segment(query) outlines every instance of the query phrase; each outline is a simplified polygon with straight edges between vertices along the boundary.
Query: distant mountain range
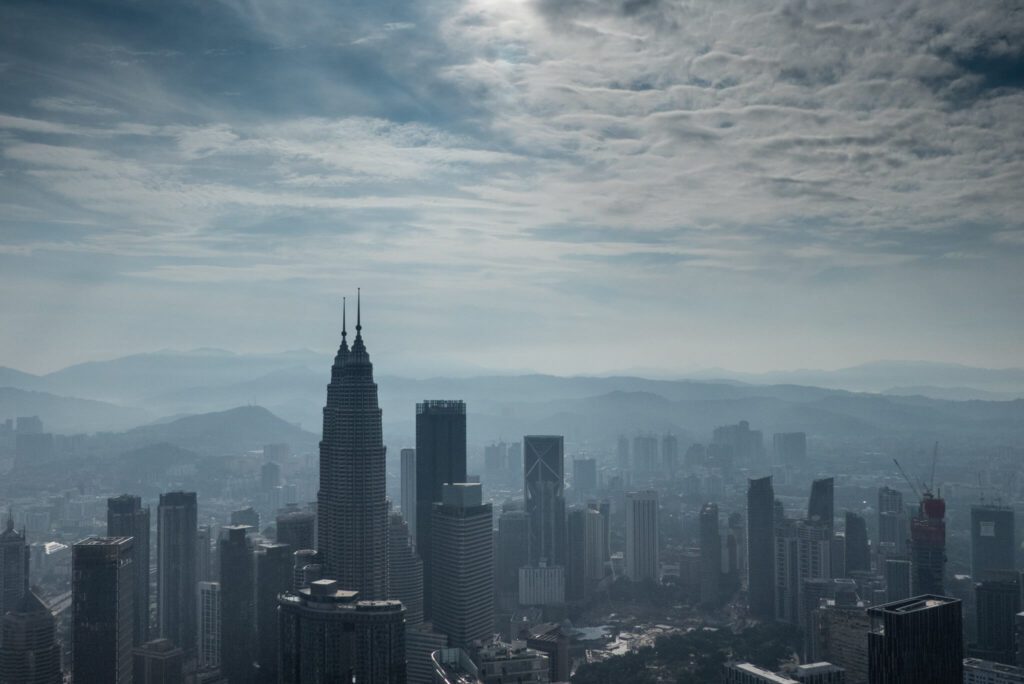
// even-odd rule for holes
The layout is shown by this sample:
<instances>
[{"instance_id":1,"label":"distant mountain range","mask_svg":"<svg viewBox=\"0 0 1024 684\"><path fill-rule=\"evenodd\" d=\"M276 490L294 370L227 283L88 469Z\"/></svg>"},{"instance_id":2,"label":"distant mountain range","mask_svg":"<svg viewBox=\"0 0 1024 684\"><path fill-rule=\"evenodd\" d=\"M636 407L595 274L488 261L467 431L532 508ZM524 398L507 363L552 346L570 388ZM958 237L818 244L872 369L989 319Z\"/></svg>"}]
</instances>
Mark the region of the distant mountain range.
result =
<instances>
[{"instance_id":1,"label":"distant mountain range","mask_svg":"<svg viewBox=\"0 0 1024 684\"><path fill-rule=\"evenodd\" d=\"M1024 401L1007 401L1024 393L1024 369L999 371L933 363L881 362L837 371L811 371L670 380L659 380L628 376L584 377L529 375L413 379L377 373L386 434L397 443L412 443L415 402L430 398L459 398L468 401L470 440L515 439L530 432L557 432L579 442L610 439L619 433L672 430L703 441L714 426L746 419L763 431L804 430L811 434L848 438L901 434L1017 435L1024 431ZM56 431L118 429L150 423L124 436L123 450L163 441L187 450L236 449L248 443L257 448L270 439L261 424L274 424L276 432L294 430L284 439L315 448L331 358L306 350L260 355L240 355L209 349L189 352L164 351L78 365L40 376L0 367L0 418L37 414ZM232 421L244 415L249 422L236 430ZM169 422L160 416L187 416ZM258 420L250 414L265 411Z\"/></svg>"}]
</instances>

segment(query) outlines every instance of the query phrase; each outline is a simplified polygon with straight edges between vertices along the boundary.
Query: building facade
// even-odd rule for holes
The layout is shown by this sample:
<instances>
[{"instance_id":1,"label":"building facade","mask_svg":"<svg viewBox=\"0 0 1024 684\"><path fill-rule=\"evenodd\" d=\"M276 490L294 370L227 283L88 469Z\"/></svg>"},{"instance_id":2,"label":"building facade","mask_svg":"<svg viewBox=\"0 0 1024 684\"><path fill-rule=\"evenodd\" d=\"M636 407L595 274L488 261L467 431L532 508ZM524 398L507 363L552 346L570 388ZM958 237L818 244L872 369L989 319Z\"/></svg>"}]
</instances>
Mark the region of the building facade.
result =
<instances>
[{"instance_id":1,"label":"building facade","mask_svg":"<svg viewBox=\"0 0 1024 684\"><path fill-rule=\"evenodd\" d=\"M133 679L133 646L134 592L133 539L129 537L93 537L77 543L73 546L72 565L72 670L74 682L102 682L112 684L130 684Z\"/></svg>"},{"instance_id":2,"label":"building facade","mask_svg":"<svg viewBox=\"0 0 1024 684\"><path fill-rule=\"evenodd\" d=\"M195 492L171 492L160 495L157 513L157 560L158 564L157 583L157 617L160 637L169 639L188 653L196 649L196 635L197 619L195 614L197 582L196 576L197 531L197 500Z\"/></svg>"},{"instance_id":3,"label":"building facade","mask_svg":"<svg viewBox=\"0 0 1024 684\"><path fill-rule=\"evenodd\" d=\"M133 549L133 563L136 574L134 588L135 612L133 622L134 645L138 646L149 641L150 621L150 508L142 506L140 497L127 494L107 499L107 536L114 537L129 536L134 538Z\"/></svg>"}]
</instances>

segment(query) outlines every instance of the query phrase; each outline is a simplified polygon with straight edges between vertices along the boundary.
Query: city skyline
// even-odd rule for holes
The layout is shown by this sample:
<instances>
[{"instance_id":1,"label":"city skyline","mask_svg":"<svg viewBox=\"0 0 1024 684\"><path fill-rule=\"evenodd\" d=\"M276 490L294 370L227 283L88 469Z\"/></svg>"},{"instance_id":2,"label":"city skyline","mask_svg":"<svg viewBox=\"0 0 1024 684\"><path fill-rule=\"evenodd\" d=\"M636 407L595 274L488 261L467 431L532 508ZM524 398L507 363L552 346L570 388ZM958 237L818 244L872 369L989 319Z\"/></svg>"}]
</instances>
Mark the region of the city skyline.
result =
<instances>
[{"instance_id":1,"label":"city skyline","mask_svg":"<svg viewBox=\"0 0 1024 684\"><path fill-rule=\"evenodd\" d=\"M138 6L6 2L0 16L0 173L0 259L11 296L0 307L12 335L0 335L3 362L33 372L123 353L166 348L221 347L245 352L303 347L333 331L335 300L312 295L342 294L338 265L374 295L380 359L393 368L414 364L400 342L408 334L437 343L430 364L587 373L619 371L617 344L606 332L611 311L622 330L644 330L630 342L647 366L673 371L692 366L758 371L803 366L834 368L877 359L910 358L997 367L1022 366L1019 270L1024 249L1019 161L1022 151L1020 20L1006 7L914 0L890 15L886 3L711 7L703 3L461 1L378 5L358 3L256 1Z\"/></svg>"}]
</instances>

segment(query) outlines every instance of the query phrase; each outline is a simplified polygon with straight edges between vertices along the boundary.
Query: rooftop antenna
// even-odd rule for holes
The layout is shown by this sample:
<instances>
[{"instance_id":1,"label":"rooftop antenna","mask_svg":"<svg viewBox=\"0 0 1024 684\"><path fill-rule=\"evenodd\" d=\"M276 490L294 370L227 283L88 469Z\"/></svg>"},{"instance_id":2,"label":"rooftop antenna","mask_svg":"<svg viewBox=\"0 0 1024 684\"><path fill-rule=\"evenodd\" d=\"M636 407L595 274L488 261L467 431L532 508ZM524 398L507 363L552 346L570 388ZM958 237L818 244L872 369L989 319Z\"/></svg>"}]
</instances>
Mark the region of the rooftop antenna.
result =
<instances>
[{"instance_id":1,"label":"rooftop antenna","mask_svg":"<svg viewBox=\"0 0 1024 684\"><path fill-rule=\"evenodd\" d=\"M343 296L343 324L341 334L343 342L346 337L347 333L346 324L346 300L347 298Z\"/></svg>"}]
</instances>

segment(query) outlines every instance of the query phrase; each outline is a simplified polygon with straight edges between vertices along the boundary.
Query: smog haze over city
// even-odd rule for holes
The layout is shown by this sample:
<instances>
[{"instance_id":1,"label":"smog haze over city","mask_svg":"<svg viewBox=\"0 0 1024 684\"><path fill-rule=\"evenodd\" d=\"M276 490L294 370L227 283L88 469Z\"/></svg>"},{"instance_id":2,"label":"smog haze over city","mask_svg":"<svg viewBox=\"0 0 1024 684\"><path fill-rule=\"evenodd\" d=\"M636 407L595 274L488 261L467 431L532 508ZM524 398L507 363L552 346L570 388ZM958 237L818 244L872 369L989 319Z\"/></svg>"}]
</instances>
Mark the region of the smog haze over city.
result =
<instances>
[{"instance_id":1,"label":"smog haze over city","mask_svg":"<svg viewBox=\"0 0 1024 684\"><path fill-rule=\"evenodd\" d=\"M8 1L0 4L0 616L0 684L368 682L473 684L506 667L524 682L805 682L835 684L1024 682L1024 548L1014 520L1024 506L1024 11L1022 2L783 0L169 0Z\"/></svg>"}]
</instances>

